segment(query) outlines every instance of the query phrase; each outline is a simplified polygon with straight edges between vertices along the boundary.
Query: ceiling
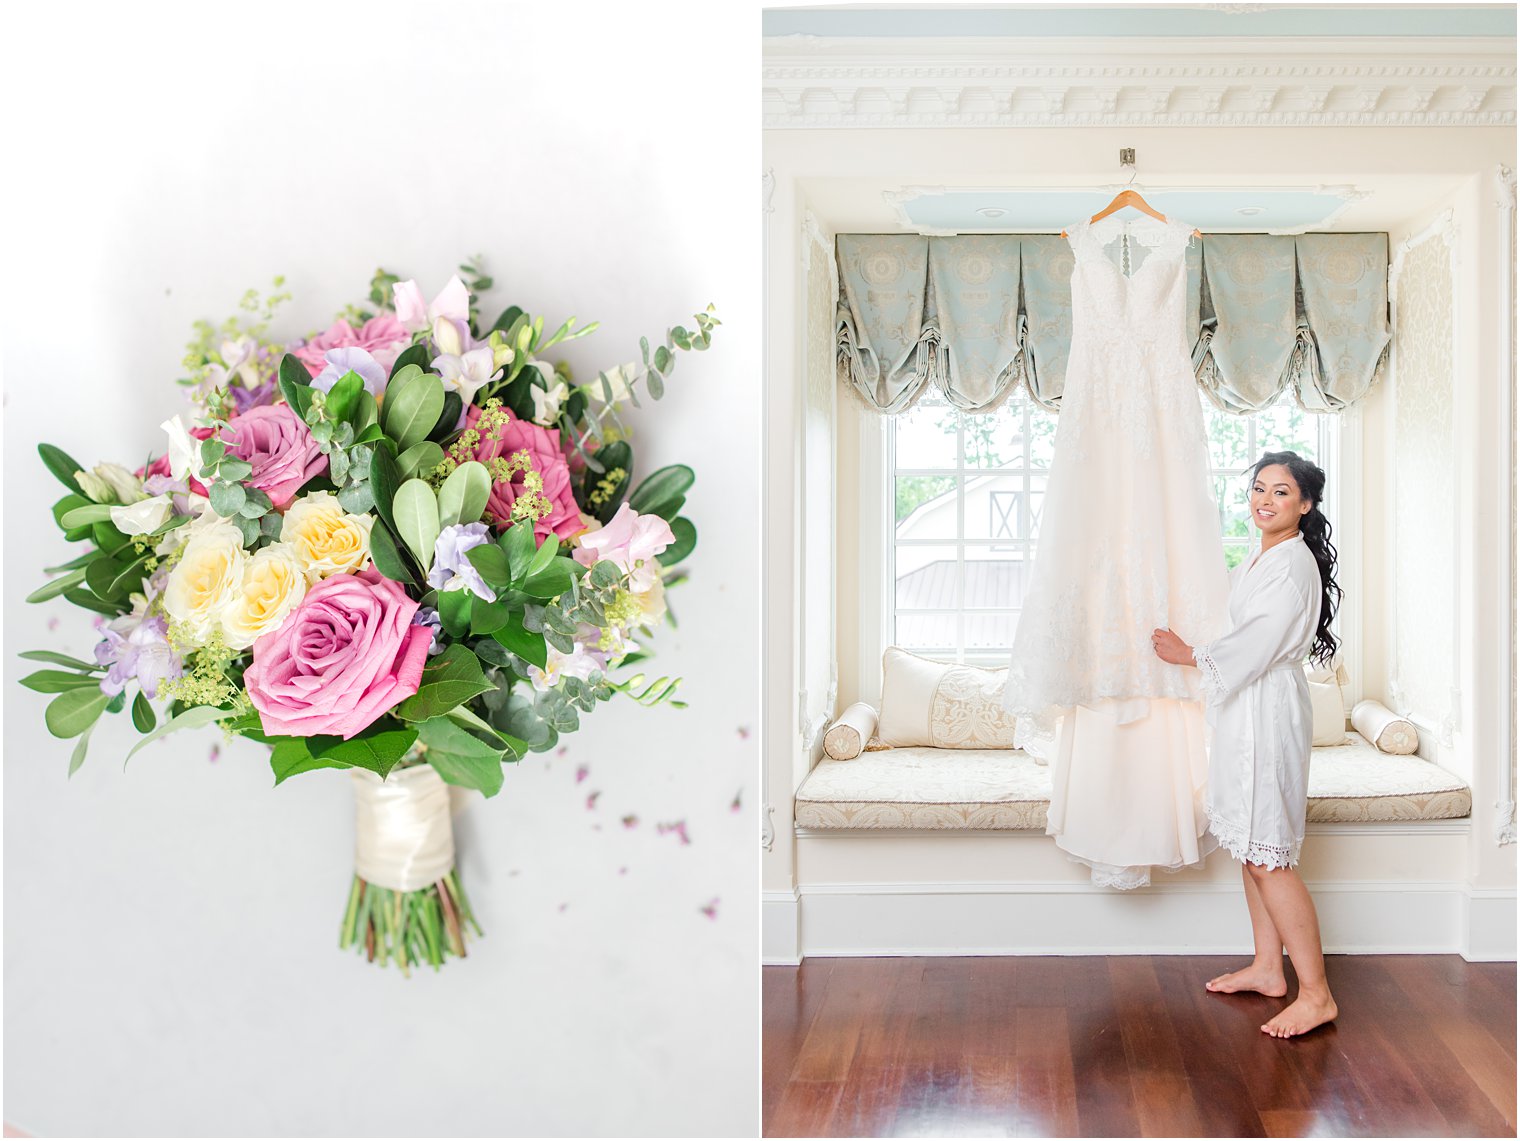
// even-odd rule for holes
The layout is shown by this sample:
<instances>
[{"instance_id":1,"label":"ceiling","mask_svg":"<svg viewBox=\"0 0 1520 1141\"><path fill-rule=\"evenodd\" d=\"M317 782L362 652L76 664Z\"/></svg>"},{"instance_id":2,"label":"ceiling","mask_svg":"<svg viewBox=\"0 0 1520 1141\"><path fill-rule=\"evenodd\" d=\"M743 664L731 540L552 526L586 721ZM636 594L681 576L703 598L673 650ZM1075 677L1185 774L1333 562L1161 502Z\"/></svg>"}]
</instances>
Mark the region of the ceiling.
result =
<instances>
[{"instance_id":1,"label":"ceiling","mask_svg":"<svg viewBox=\"0 0 1520 1141\"><path fill-rule=\"evenodd\" d=\"M1171 37L1312 37L1335 36L1378 37L1514 37L1517 33L1515 4L1468 5L1458 4L1277 5L1249 4L1082 6L1064 5L1000 5L973 7L856 6L771 8L761 12L764 37L803 36L837 38L1039 37L1118 36Z\"/></svg>"}]
</instances>

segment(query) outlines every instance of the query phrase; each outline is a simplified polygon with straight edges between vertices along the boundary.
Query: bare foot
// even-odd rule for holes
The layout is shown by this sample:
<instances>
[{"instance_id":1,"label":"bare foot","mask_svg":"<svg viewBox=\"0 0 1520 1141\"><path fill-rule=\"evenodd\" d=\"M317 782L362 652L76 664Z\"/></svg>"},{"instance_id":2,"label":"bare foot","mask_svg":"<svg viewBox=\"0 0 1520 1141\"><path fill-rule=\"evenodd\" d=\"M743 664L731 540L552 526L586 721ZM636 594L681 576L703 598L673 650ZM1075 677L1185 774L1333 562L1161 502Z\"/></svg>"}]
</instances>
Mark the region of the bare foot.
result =
<instances>
[{"instance_id":1,"label":"bare foot","mask_svg":"<svg viewBox=\"0 0 1520 1141\"><path fill-rule=\"evenodd\" d=\"M1296 1000L1267 1023L1260 1027L1263 1032L1273 1037L1285 1038L1303 1034L1336 1018L1338 1009L1328 992L1322 996L1305 995L1301 992Z\"/></svg>"},{"instance_id":2,"label":"bare foot","mask_svg":"<svg viewBox=\"0 0 1520 1141\"><path fill-rule=\"evenodd\" d=\"M1284 997L1287 991L1285 977L1280 967L1276 972L1253 963L1246 968L1217 976L1206 983L1206 990L1218 993L1256 992L1272 997Z\"/></svg>"}]
</instances>

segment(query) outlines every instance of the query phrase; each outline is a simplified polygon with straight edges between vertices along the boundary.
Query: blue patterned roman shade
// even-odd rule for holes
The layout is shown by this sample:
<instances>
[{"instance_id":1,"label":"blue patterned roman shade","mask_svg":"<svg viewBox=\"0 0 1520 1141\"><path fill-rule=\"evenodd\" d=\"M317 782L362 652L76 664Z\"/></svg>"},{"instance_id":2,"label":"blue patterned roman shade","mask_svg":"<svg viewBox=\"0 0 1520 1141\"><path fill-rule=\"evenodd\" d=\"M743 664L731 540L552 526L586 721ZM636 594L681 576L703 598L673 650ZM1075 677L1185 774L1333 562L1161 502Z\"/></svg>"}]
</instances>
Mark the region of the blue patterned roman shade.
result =
<instances>
[{"instance_id":1,"label":"blue patterned roman shade","mask_svg":"<svg viewBox=\"0 0 1520 1141\"><path fill-rule=\"evenodd\" d=\"M955 407L971 413L993 409L1022 383L1040 406L1058 410L1070 346L1072 253L1067 240L1053 235L971 235L950 237L838 235L839 270L838 345L840 374L874 409L891 414L909 408L931 384ZM1208 235L1187 249L1189 335L1199 385L1217 406L1233 413L1250 413L1270 405L1290 386L1299 405L1316 412L1339 412L1364 396L1380 374L1390 337L1387 319L1387 234Z\"/></svg>"}]
</instances>

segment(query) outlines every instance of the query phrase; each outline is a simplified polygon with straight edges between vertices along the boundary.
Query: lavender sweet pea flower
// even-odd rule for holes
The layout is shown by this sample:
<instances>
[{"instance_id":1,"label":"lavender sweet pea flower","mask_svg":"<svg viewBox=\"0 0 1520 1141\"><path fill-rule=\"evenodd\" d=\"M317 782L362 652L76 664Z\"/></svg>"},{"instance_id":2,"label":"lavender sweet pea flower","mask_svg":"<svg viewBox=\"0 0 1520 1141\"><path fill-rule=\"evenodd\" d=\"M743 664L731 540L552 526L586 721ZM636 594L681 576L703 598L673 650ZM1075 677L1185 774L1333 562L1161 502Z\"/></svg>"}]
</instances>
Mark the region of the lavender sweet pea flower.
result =
<instances>
[{"instance_id":1,"label":"lavender sweet pea flower","mask_svg":"<svg viewBox=\"0 0 1520 1141\"><path fill-rule=\"evenodd\" d=\"M412 626L427 626L431 632L431 640L428 650L428 655L433 656L441 652L444 647L442 640L442 622L437 610L433 608L424 606L419 608L412 618Z\"/></svg>"},{"instance_id":2,"label":"lavender sweet pea flower","mask_svg":"<svg viewBox=\"0 0 1520 1141\"><path fill-rule=\"evenodd\" d=\"M166 620L159 616L142 617L133 612L105 624L102 619L97 623L105 637L95 648L96 663L111 667L100 685L102 691L113 696L122 692L128 680L136 678L146 698L156 698L159 684L164 680L181 676L183 669L180 659L168 645Z\"/></svg>"},{"instance_id":3,"label":"lavender sweet pea flower","mask_svg":"<svg viewBox=\"0 0 1520 1141\"><path fill-rule=\"evenodd\" d=\"M385 371L368 351L358 347L350 346L327 350L324 355L326 366L311 381L312 387L327 393L349 370L358 373L363 380L365 389L378 398L385 390L388 382Z\"/></svg>"},{"instance_id":4,"label":"lavender sweet pea flower","mask_svg":"<svg viewBox=\"0 0 1520 1141\"><path fill-rule=\"evenodd\" d=\"M429 584L441 590L467 589L487 602L495 601L496 593L484 581L465 553L471 549L491 541L489 529L485 523L476 522L469 524L454 524L443 527L436 541L433 564L428 576Z\"/></svg>"},{"instance_id":5,"label":"lavender sweet pea flower","mask_svg":"<svg viewBox=\"0 0 1520 1141\"><path fill-rule=\"evenodd\" d=\"M252 408L273 403L276 390L275 382L271 380L252 388L236 387L230 389L238 415L242 414Z\"/></svg>"}]
</instances>

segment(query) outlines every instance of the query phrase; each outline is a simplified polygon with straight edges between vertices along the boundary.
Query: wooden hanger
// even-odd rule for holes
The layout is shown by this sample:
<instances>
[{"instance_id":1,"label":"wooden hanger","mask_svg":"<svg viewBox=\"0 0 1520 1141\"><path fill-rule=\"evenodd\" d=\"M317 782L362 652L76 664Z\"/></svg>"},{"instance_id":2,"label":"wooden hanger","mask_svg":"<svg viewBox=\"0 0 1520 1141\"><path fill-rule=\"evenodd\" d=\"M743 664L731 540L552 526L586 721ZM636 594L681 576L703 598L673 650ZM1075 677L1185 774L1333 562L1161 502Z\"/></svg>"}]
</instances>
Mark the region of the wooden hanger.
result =
<instances>
[{"instance_id":1,"label":"wooden hanger","mask_svg":"<svg viewBox=\"0 0 1520 1141\"><path fill-rule=\"evenodd\" d=\"M1114 197L1109 204L1089 219L1089 224L1095 223L1107 216L1127 206L1132 206L1155 219L1164 222L1168 219L1149 205L1137 191L1127 188ZM1195 228L1192 233L1196 237L1201 237L1201 232ZM1064 229L1059 236L1064 238L1068 236Z\"/></svg>"}]
</instances>

